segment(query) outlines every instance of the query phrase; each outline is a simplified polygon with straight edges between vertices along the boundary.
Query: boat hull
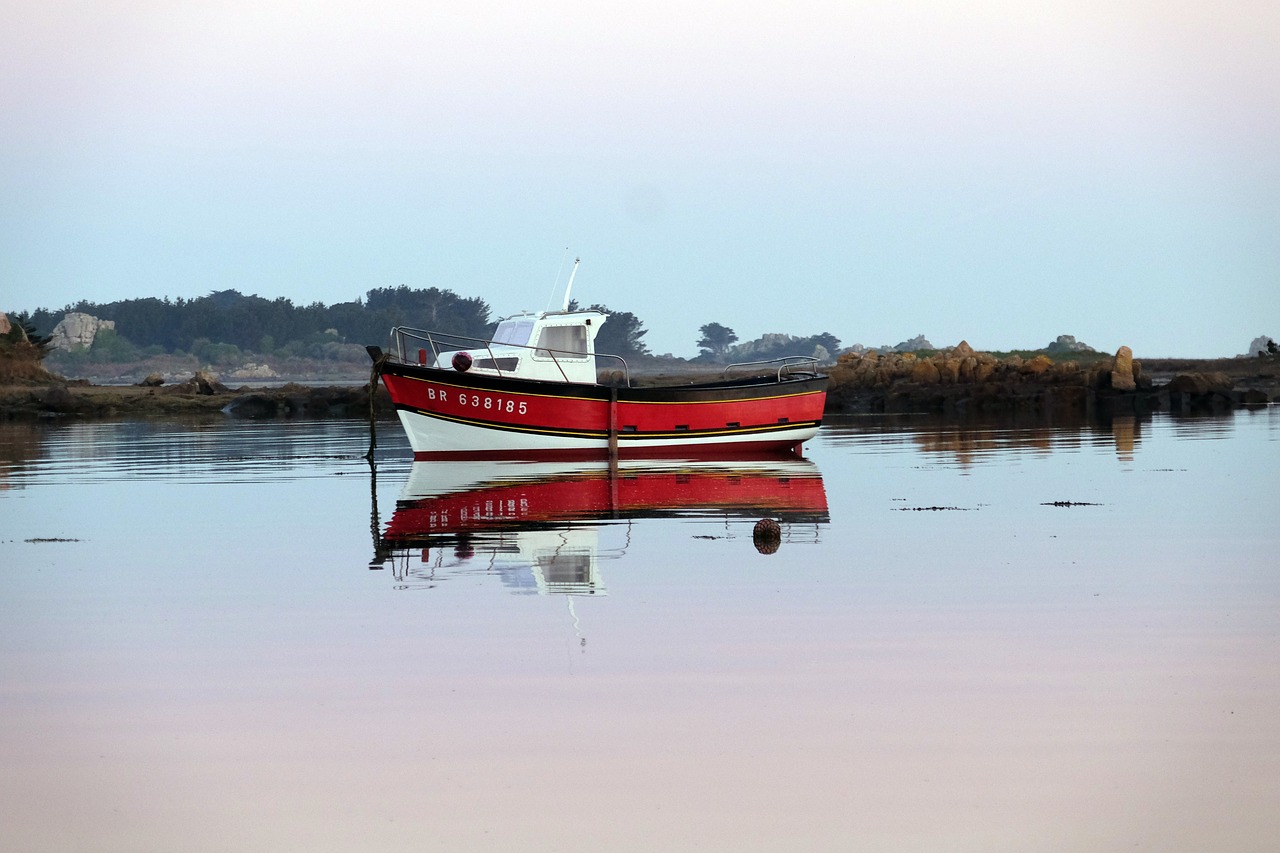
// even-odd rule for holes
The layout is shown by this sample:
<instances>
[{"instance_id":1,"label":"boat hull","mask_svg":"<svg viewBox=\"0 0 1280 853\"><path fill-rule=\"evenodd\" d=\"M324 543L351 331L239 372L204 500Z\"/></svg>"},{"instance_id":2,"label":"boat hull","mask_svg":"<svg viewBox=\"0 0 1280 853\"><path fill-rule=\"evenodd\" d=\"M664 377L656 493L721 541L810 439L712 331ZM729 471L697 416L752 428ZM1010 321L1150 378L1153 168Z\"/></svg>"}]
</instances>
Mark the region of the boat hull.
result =
<instances>
[{"instance_id":1,"label":"boat hull","mask_svg":"<svg viewBox=\"0 0 1280 853\"><path fill-rule=\"evenodd\" d=\"M627 388L535 381L389 362L382 367L382 376L416 458L520 458L551 456L566 458L729 455L765 451L795 451L819 429L825 401L826 376L783 380L761 379L662 387Z\"/></svg>"}]
</instances>

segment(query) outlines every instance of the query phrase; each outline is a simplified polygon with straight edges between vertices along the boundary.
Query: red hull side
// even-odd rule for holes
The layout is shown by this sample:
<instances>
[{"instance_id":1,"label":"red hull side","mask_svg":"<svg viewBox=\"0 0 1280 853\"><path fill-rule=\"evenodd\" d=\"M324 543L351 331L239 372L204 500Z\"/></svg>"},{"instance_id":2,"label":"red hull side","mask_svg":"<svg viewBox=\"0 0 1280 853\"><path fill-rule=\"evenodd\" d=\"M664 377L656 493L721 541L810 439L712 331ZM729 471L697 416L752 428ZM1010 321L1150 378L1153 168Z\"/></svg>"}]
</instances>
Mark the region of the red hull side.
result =
<instances>
[{"instance_id":1,"label":"red hull side","mask_svg":"<svg viewBox=\"0 0 1280 853\"><path fill-rule=\"evenodd\" d=\"M590 455L605 452L612 438L621 454L631 456L683 453L694 447L720 452L738 452L796 446L816 430L825 406L825 378L784 382L732 383L668 388L612 389L601 386L540 383L401 366L384 371L383 379L411 437L416 458L457 455L521 456L531 451Z\"/></svg>"}]
</instances>

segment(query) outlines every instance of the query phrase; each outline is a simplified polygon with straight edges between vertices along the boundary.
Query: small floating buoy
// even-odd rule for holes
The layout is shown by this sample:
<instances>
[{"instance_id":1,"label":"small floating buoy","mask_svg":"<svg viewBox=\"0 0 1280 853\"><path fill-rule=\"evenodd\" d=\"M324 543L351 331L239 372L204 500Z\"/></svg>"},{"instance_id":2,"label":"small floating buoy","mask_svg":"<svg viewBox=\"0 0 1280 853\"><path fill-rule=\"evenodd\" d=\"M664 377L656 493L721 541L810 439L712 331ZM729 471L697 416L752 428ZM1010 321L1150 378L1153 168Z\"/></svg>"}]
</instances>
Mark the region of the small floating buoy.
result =
<instances>
[{"instance_id":1,"label":"small floating buoy","mask_svg":"<svg viewBox=\"0 0 1280 853\"><path fill-rule=\"evenodd\" d=\"M454 369L460 372L465 372L471 368L473 360L469 353L465 352L457 352L452 358L451 362Z\"/></svg>"},{"instance_id":2,"label":"small floating buoy","mask_svg":"<svg viewBox=\"0 0 1280 853\"><path fill-rule=\"evenodd\" d=\"M757 550L761 553L766 555L775 553L779 549L781 542L781 529L779 523L773 519L765 518L756 523L753 530L753 541Z\"/></svg>"}]
</instances>

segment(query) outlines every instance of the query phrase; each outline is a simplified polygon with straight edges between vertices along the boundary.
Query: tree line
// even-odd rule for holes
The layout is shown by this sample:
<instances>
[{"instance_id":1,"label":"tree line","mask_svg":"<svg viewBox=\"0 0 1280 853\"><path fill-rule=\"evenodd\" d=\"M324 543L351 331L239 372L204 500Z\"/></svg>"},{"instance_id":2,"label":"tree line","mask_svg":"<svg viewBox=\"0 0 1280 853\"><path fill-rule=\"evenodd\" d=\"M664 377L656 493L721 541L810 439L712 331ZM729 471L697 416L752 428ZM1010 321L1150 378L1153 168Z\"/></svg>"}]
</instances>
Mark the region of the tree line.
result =
<instances>
[{"instance_id":1,"label":"tree line","mask_svg":"<svg viewBox=\"0 0 1280 853\"><path fill-rule=\"evenodd\" d=\"M318 302L300 305L285 297L269 299L229 289L190 299L140 298L101 303L84 300L57 310L43 308L14 315L33 331L49 334L68 313L82 313L115 323L115 329L100 332L93 346L96 361L123 361L152 355L190 353L215 363L227 363L248 354L334 358L344 347L348 358L358 344L355 357L359 357L365 344L384 342L391 328L398 326L441 330L468 337L488 338L497 324L486 301L434 287L422 289L401 286L370 289L362 299L328 305ZM698 361L748 361L788 355L813 355L820 350L834 357L840 341L827 333L806 338L774 334L740 345L734 331L716 322L702 326ZM650 355L643 321L630 312L614 310L595 303L589 308L611 315L596 337L597 351L633 358Z\"/></svg>"},{"instance_id":2,"label":"tree line","mask_svg":"<svg viewBox=\"0 0 1280 853\"><path fill-rule=\"evenodd\" d=\"M218 355L252 353L289 356L330 357L336 345L360 345L383 342L393 327L402 326L440 330L467 337L486 338L497 325L489 305L479 297L462 297L451 291L435 288L416 289L404 285L368 290L363 299L329 305L318 302L300 305L285 297L270 299L226 289L193 299L141 298L102 303L83 300L56 310L44 308L13 314L31 329L50 333L67 314L80 313L115 322L115 329L100 332L93 346L101 360L117 361L157 354L191 353L216 361L227 361ZM612 315L597 337L598 349L626 356L648 355L643 324L634 314L596 304L590 308Z\"/></svg>"},{"instance_id":3,"label":"tree line","mask_svg":"<svg viewBox=\"0 0 1280 853\"><path fill-rule=\"evenodd\" d=\"M738 337L734 330L719 323L710 323L700 327L701 337L698 342L700 353L698 360L720 363L758 361L792 356L815 357L822 361L833 359L840 351L840 340L828 332L805 337L782 334L767 334L755 340L738 344Z\"/></svg>"},{"instance_id":4,"label":"tree line","mask_svg":"<svg viewBox=\"0 0 1280 853\"><path fill-rule=\"evenodd\" d=\"M392 326L431 322L458 329L460 334L483 335L489 325L489 306L480 298L464 298L440 289L415 290L404 286L369 290L364 299L327 306L319 302L298 306L286 297L271 299L227 289L194 299L143 298L104 303L81 301L56 311L40 308L30 314L28 321L38 329L51 331L68 313L82 313L115 323L117 335L138 348L159 348L167 352L191 352L202 340L231 345L250 351L270 353L284 346L320 336L361 343L381 341Z\"/></svg>"}]
</instances>

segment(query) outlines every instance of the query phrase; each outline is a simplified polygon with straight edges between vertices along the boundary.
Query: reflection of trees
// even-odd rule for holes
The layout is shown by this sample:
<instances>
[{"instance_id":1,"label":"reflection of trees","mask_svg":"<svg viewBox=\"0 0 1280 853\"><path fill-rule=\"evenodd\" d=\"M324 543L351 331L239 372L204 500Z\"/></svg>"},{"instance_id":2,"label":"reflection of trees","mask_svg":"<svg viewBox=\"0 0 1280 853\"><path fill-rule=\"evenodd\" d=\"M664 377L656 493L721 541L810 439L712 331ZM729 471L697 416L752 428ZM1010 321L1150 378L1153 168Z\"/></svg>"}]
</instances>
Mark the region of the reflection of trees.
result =
<instances>
[{"instance_id":1,"label":"reflection of trees","mask_svg":"<svg viewBox=\"0 0 1280 853\"><path fill-rule=\"evenodd\" d=\"M44 437L49 427L36 423L17 421L9 423L0 424L0 489L8 489L17 488L20 484L11 481L11 473L23 469L26 465L42 456Z\"/></svg>"}]
</instances>

